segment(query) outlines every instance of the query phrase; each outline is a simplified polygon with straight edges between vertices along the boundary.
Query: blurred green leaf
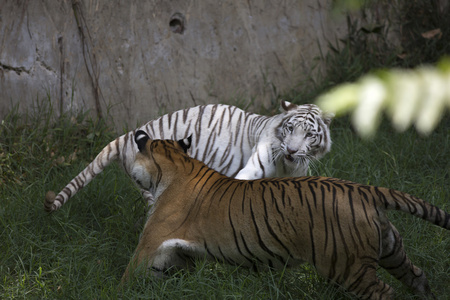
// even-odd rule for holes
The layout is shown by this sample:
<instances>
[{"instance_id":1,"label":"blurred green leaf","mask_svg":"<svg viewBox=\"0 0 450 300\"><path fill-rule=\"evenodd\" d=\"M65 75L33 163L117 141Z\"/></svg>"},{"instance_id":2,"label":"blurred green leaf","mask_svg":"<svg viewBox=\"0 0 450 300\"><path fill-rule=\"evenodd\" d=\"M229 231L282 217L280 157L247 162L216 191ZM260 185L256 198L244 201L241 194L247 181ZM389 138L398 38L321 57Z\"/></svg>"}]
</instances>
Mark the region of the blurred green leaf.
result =
<instances>
[{"instance_id":1,"label":"blurred green leaf","mask_svg":"<svg viewBox=\"0 0 450 300\"><path fill-rule=\"evenodd\" d=\"M352 121L357 132L364 137L370 137L376 132L383 112L390 118L396 130L403 131L414 124L419 133L426 135L432 132L444 115L450 108L450 58L444 58L435 66L422 66L415 69L400 69L380 70L364 76L354 83L345 83L318 97L316 103L325 111L335 113L337 117L352 112Z\"/></svg>"}]
</instances>

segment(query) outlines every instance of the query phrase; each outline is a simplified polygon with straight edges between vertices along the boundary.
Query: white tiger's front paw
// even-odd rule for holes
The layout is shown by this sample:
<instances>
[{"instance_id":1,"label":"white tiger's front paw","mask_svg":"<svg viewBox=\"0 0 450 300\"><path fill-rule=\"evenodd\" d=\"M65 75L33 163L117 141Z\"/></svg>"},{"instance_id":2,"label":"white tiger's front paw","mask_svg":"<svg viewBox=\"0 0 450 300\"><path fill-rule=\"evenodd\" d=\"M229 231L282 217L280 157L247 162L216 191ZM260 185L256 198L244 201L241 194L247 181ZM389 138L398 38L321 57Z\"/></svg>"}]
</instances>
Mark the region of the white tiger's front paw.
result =
<instances>
[{"instance_id":1,"label":"white tiger's front paw","mask_svg":"<svg viewBox=\"0 0 450 300\"><path fill-rule=\"evenodd\" d=\"M235 178L237 179L244 180L251 180L263 178L263 176L262 172L254 171L249 171L241 170L236 176Z\"/></svg>"}]
</instances>

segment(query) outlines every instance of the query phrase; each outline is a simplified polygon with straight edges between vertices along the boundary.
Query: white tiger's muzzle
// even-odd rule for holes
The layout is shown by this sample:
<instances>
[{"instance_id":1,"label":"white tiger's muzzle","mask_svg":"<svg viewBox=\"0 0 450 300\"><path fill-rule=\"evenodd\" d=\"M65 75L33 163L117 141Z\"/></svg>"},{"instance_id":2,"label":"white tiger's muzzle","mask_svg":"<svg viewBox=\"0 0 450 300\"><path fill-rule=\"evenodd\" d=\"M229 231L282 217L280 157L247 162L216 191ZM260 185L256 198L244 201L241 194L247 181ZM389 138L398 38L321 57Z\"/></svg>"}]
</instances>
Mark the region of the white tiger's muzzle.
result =
<instances>
[{"instance_id":1,"label":"white tiger's muzzle","mask_svg":"<svg viewBox=\"0 0 450 300\"><path fill-rule=\"evenodd\" d=\"M287 162L296 163L297 163L307 158L307 151L301 149L297 149L287 146L283 145L282 148L284 156L284 158Z\"/></svg>"},{"instance_id":2,"label":"white tiger's muzzle","mask_svg":"<svg viewBox=\"0 0 450 300\"><path fill-rule=\"evenodd\" d=\"M306 153L302 152L297 152L291 153L287 152L289 153L284 153L284 160L288 163L297 164L300 162L304 162L308 157L308 155Z\"/></svg>"}]
</instances>

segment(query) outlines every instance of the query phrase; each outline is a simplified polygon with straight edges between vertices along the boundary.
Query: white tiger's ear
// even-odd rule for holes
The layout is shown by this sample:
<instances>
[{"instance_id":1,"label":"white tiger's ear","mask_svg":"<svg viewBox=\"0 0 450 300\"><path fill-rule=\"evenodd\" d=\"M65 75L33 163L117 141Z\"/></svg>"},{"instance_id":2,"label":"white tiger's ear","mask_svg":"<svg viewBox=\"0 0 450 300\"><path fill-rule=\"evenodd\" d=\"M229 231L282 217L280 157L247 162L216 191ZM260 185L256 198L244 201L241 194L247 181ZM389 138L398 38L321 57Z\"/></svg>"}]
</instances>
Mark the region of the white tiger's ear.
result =
<instances>
[{"instance_id":1,"label":"white tiger's ear","mask_svg":"<svg viewBox=\"0 0 450 300\"><path fill-rule=\"evenodd\" d=\"M284 112L287 111L297 108L297 105L294 104L290 102L283 100L281 100L280 103L280 111Z\"/></svg>"},{"instance_id":2,"label":"white tiger's ear","mask_svg":"<svg viewBox=\"0 0 450 300\"><path fill-rule=\"evenodd\" d=\"M322 113L322 118L324 123L329 127L335 115L334 113Z\"/></svg>"},{"instance_id":3,"label":"white tiger's ear","mask_svg":"<svg viewBox=\"0 0 450 300\"><path fill-rule=\"evenodd\" d=\"M186 139L178 140L178 144L182 147L185 153L187 153L187 150L191 147L192 141L192 135L191 135Z\"/></svg>"},{"instance_id":4,"label":"white tiger's ear","mask_svg":"<svg viewBox=\"0 0 450 300\"><path fill-rule=\"evenodd\" d=\"M146 132L142 131L143 130L138 130L135 134L135 141L137 145L140 152L142 152L145 148L145 146L147 142L149 139L149 137Z\"/></svg>"}]
</instances>

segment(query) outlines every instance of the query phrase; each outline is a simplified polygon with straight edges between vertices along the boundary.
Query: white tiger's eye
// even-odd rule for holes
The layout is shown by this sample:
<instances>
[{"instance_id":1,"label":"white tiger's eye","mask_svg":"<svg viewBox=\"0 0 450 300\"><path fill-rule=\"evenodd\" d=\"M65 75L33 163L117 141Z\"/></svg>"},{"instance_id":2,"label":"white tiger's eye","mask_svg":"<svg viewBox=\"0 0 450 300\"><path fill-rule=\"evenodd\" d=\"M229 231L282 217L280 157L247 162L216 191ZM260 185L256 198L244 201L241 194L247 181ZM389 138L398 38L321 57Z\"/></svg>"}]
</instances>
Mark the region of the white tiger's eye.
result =
<instances>
[{"instance_id":1,"label":"white tiger's eye","mask_svg":"<svg viewBox=\"0 0 450 300\"><path fill-rule=\"evenodd\" d=\"M305 137L309 138L314 137L314 134L310 132L309 132L307 133L306 133Z\"/></svg>"},{"instance_id":2,"label":"white tiger's eye","mask_svg":"<svg viewBox=\"0 0 450 300\"><path fill-rule=\"evenodd\" d=\"M289 132L290 133L294 132L293 131L293 125L291 124L286 124L286 128Z\"/></svg>"}]
</instances>

